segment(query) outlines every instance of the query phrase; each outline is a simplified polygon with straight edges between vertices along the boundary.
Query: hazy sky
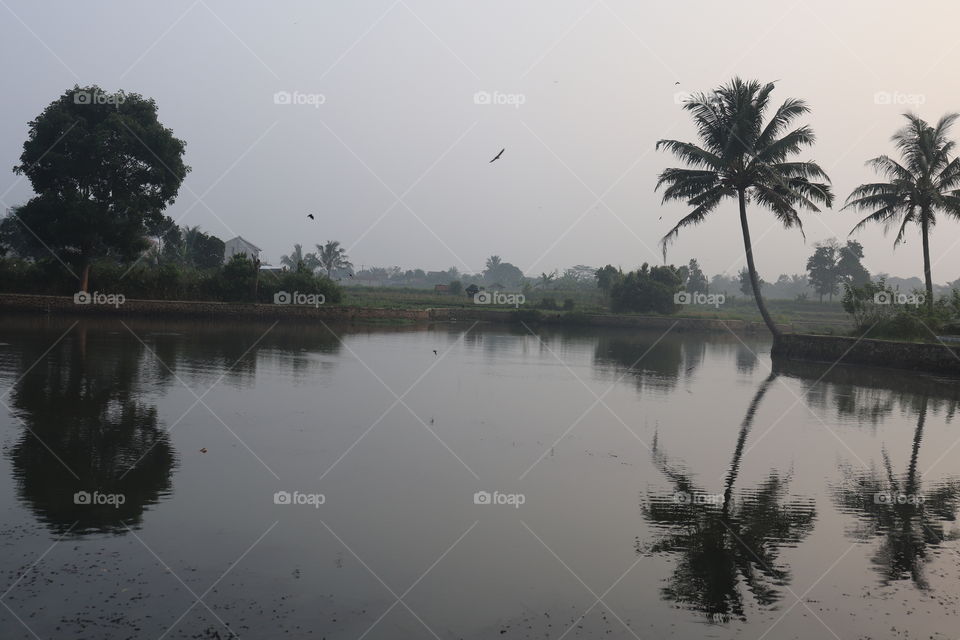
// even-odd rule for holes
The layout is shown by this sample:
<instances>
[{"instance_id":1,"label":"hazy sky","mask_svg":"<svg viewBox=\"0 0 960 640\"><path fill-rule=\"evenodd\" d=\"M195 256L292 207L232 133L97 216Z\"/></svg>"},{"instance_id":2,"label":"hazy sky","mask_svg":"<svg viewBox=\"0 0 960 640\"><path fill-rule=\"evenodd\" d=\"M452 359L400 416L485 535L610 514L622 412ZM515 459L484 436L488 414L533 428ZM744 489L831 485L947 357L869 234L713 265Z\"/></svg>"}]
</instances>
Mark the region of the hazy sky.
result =
<instances>
[{"instance_id":1,"label":"hazy sky","mask_svg":"<svg viewBox=\"0 0 960 640\"><path fill-rule=\"evenodd\" d=\"M577 264L635 266L645 261L660 263L658 241L685 210L679 203L664 207L653 189L658 171L676 162L653 146L660 137L693 139L692 126L675 99L677 91L706 90L736 75L778 82L774 98L801 97L809 101L818 142L805 159L816 159L830 173L840 202L859 183L873 178L863 161L892 149L888 138L901 124L903 110L916 109L929 121L960 107L955 61L960 57L960 5L942 2L767 1L713 2L371 0L263 3L204 0L62 2L0 0L0 50L4 64L3 118L0 122L0 197L4 207L22 203L32 195L28 183L7 169L17 163L29 121L73 83L137 92L157 99L161 121L187 142L188 176L169 215L226 239L239 234L263 248L266 261L275 262L297 242L309 246L334 238L345 244L355 265L478 271L492 253L532 274ZM808 239L777 227L771 213L753 208L750 213L759 269L766 279L801 271L815 241L848 234L859 214L835 210L803 215ZM737 271L744 262L736 205L732 201L671 246L667 261L680 264L696 256L708 274ZM880 227L859 234L870 270L905 276L922 274L918 230L896 252ZM935 282L960 278L959 223L942 219L931 241ZM276 104L275 92L297 92L301 104ZM877 104L876 93L886 91L892 104ZM497 163L487 163L504 146L507 150Z\"/></svg>"}]
</instances>

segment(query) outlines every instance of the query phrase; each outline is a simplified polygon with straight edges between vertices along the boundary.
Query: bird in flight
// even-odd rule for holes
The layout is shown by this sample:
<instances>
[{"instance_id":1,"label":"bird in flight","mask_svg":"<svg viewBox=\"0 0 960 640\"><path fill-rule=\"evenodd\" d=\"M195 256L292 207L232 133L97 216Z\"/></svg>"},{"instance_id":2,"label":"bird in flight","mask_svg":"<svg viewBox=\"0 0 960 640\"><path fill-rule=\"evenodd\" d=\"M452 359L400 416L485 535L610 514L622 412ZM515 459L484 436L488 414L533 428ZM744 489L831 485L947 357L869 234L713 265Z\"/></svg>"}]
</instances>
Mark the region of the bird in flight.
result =
<instances>
[{"instance_id":1,"label":"bird in flight","mask_svg":"<svg viewBox=\"0 0 960 640\"><path fill-rule=\"evenodd\" d=\"M676 80L675 85L680 85L680 83L681 82L677 81Z\"/></svg>"},{"instance_id":2,"label":"bird in flight","mask_svg":"<svg viewBox=\"0 0 960 640\"><path fill-rule=\"evenodd\" d=\"M437 350L434 349L433 352L436 357L438 354Z\"/></svg>"},{"instance_id":3,"label":"bird in flight","mask_svg":"<svg viewBox=\"0 0 960 640\"><path fill-rule=\"evenodd\" d=\"M499 159L503 154L505 150L505 148L500 150L498 154L491 160L489 162L491 163Z\"/></svg>"},{"instance_id":4,"label":"bird in flight","mask_svg":"<svg viewBox=\"0 0 960 640\"><path fill-rule=\"evenodd\" d=\"M315 219L314 214L310 213L312 214L307 214L307 216L309 219L314 220Z\"/></svg>"}]
</instances>

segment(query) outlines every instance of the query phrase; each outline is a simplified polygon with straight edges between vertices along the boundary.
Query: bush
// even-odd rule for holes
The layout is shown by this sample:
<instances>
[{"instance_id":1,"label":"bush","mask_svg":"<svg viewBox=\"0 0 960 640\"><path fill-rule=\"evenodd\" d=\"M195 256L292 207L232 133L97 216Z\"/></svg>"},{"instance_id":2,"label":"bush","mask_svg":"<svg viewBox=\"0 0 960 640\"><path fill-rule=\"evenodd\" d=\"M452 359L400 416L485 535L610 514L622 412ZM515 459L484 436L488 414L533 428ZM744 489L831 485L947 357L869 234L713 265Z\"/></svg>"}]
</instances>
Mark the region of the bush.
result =
<instances>
[{"instance_id":1,"label":"bush","mask_svg":"<svg viewBox=\"0 0 960 640\"><path fill-rule=\"evenodd\" d=\"M190 267L168 263L158 266L145 263L125 264L108 260L97 261L91 267L89 290L107 293L121 293L129 299L240 301L254 301L254 281L258 279L256 300L263 302L272 302L274 293L282 290L312 294L323 293L326 303L337 303L342 301L342 289L325 276L314 275L308 271L258 274L254 264L242 256L235 256L230 262L217 268L200 270ZM77 279L61 264L53 259L33 262L14 258L0 259L0 292L52 295L73 295L79 288Z\"/></svg>"},{"instance_id":2,"label":"bush","mask_svg":"<svg viewBox=\"0 0 960 640\"><path fill-rule=\"evenodd\" d=\"M622 279L612 285L610 293L611 299L611 309L615 312L656 312L666 314L674 314L677 308L673 296L681 289L682 279L674 266L649 267L645 262L638 271L626 273Z\"/></svg>"},{"instance_id":3,"label":"bush","mask_svg":"<svg viewBox=\"0 0 960 640\"><path fill-rule=\"evenodd\" d=\"M565 298L562 309L565 311L572 311L575 306L575 301L571 298Z\"/></svg>"},{"instance_id":4,"label":"bush","mask_svg":"<svg viewBox=\"0 0 960 640\"><path fill-rule=\"evenodd\" d=\"M929 339L956 323L960 314L960 294L955 289L949 298L942 298L934 302L932 309L923 303L923 292L915 292L909 295L913 302L905 304L902 299L906 296L887 287L884 278L876 282L869 282L859 286L846 285L841 302L845 311L851 315L855 325L855 334L870 337L897 339Z\"/></svg>"},{"instance_id":5,"label":"bush","mask_svg":"<svg viewBox=\"0 0 960 640\"><path fill-rule=\"evenodd\" d=\"M551 297L544 297L537 303L538 308L548 310L557 310L558 308L557 304L555 299Z\"/></svg>"}]
</instances>

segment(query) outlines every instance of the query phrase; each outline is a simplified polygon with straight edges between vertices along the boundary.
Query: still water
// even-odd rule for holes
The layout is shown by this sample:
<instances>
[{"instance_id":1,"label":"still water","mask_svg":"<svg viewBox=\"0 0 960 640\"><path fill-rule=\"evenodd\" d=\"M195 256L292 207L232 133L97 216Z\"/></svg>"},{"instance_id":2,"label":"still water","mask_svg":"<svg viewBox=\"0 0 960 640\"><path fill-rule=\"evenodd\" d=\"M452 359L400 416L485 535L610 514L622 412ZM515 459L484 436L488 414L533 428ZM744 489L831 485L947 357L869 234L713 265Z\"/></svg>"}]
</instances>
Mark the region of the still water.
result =
<instances>
[{"instance_id":1,"label":"still water","mask_svg":"<svg viewBox=\"0 0 960 640\"><path fill-rule=\"evenodd\" d=\"M954 638L957 632L960 556L956 518L960 496L960 433L953 419L959 392L955 382L874 370L808 365L771 366L768 341L750 337L608 330L563 331L450 323L421 327L345 327L9 318L0 321L0 638L11 638L490 638Z\"/></svg>"}]
</instances>

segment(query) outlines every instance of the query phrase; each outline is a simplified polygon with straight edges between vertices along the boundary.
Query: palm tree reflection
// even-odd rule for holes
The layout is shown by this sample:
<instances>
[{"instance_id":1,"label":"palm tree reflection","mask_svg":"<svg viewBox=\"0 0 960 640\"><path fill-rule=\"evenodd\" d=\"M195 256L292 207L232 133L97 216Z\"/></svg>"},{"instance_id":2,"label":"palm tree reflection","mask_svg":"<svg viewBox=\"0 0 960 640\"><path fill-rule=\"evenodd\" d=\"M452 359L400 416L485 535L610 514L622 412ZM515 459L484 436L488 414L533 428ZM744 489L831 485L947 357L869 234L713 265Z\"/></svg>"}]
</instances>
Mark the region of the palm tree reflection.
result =
<instances>
[{"instance_id":1,"label":"palm tree reflection","mask_svg":"<svg viewBox=\"0 0 960 640\"><path fill-rule=\"evenodd\" d=\"M896 475L887 452L883 450L883 470L874 469L859 473L848 465L841 466L843 481L833 489L834 498L840 509L859 516L859 524L851 533L857 540L868 541L878 537L883 538L873 557L873 562L884 584L908 578L920 589L928 589L928 583L924 574L924 564L930 560L928 548L937 546L943 541L957 538L956 532L945 532L944 522L954 522L960 496L960 481L946 481L924 493L922 486L922 474L918 474L918 460L928 409L928 397L920 397L910 459L905 475Z\"/></svg>"},{"instance_id":2,"label":"palm tree reflection","mask_svg":"<svg viewBox=\"0 0 960 640\"><path fill-rule=\"evenodd\" d=\"M781 546L798 543L812 531L816 513L811 500L788 500L789 477L772 472L760 486L735 496L734 488L739 472L745 444L751 429L757 408L776 376L772 373L758 389L742 422L722 494L712 497L695 484L691 474L671 462L654 440L653 461L674 487L674 494L651 494L642 510L645 517L665 533L646 550L651 553L668 553L675 557L676 567L661 592L664 599L682 607L700 611L712 622L723 622L732 618L745 619L743 585L760 606L771 606L782 596L779 588L790 582L789 569L778 560Z\"/></svg>"}]
</instances>

